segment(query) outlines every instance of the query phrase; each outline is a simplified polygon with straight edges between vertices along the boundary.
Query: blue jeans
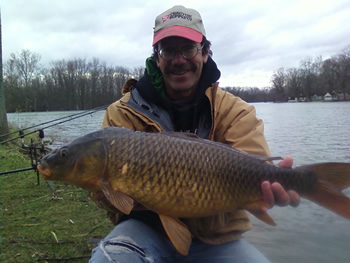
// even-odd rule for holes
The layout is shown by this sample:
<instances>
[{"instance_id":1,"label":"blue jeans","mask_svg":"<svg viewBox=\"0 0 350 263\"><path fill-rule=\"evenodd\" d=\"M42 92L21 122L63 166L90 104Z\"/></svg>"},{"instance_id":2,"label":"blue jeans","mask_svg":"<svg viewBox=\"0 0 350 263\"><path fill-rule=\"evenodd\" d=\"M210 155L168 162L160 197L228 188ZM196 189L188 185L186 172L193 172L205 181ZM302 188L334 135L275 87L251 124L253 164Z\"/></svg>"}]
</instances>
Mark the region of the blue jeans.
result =
<instances>
[{"instance_id":1,"label":"blue jeans","mask_svg":"<svg viewBox=\"0 0 350 263\"><path fill-rule=\"evenodd\" d=\"M166 263L171 262L175 262L228 263L269 263L269 261L255 248L243 239L218 245L210 245L202 242L196 239L193 240L188 256L183 256L177 252L167 237L160 234L144 223L134 219L129 219L118 224L109 235L107 235L93 251L89 263L105 263L109 262L128 263L132 262L135 263L141 262L154 263L162 262Z\"/></svg>"}]
</instances>

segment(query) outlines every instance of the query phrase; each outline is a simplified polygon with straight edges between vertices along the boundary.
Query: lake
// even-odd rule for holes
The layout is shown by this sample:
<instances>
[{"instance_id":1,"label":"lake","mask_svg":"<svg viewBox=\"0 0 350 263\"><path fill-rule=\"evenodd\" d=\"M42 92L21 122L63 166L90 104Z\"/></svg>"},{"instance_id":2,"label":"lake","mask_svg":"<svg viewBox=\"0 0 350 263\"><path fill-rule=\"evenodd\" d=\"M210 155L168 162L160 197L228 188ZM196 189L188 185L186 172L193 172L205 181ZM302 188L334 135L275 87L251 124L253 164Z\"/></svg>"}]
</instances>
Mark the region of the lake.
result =
<instances>
[{"instance_id":1,"label":"lake","mask_svg":"<svg viewBox=\"0 0 350 263\"><path fill-rule=\"evenodd\" d=\"M315 102L311 103L257 103L253 104L256 108L257 116L265 121L265 134L273 156L292 156L294 160L294 166L319 162L350 162L350 102ZM252 243L274 263L308 263L312 262L327 263L350 263L350 221L343 218L315 204L303 199L298 208L286 207L276 207L268 211L277 224L276 228L269 226L252 217L253 229L244 235ZM99 111L44 130L47 137L53 136L54 141L53 148L99 128L103 118L104 111ZM9 123L23 128L36 124L82 112L70 111L63 112L9 113L8 118ZM350 188L343 192L350 197Z\"/></svg>"}]
</instances>

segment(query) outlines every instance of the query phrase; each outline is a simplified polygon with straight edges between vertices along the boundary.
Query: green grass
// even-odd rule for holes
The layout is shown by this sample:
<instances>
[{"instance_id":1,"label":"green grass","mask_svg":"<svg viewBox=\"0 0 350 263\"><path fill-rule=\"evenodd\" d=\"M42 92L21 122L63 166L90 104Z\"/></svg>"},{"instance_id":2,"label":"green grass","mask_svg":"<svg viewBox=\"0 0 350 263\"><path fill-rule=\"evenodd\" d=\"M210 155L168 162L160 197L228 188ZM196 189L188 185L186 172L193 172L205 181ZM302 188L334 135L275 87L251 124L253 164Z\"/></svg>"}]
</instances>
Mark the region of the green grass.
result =
<instances>
[{"instance_id":1,"label":"green grass","mask_svg":"<svg viewBox=\"0 0 350 263\"><path fill-rule=\"evenodd\" d=\"M106 215L105 211L99 208L90 199L87 192L73 186L55 182L49 182L55 190L55 195L47 184L40 176L40 185L37 184L37 175L33 170L0 176L0 262L87 262L91 253L91 246L88 241L94 238L103 238L113 227ZM21 153L15 144L5 146L0 144L0 172L32 166L29 158Z\"/></svg>"}]
</instances>

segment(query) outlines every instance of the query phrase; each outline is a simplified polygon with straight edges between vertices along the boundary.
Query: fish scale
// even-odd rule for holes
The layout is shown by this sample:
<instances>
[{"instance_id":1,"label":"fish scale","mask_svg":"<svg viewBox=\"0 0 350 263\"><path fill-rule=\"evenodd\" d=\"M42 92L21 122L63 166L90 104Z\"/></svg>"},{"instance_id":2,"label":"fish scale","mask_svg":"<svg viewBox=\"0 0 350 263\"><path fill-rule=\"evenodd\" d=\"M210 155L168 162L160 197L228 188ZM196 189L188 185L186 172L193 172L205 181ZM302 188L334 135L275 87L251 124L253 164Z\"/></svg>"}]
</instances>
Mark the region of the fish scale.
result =
<instances>
[{"instance_id":1,"label":"fish scale","mask_svg":"<svg viewBox=\"0 0 350 263\"><path fill-rule=\"evenodd\" d=\"M279 169L272 165L268 165L256 160L229 147L195 138L187 138L186 135L157 134L138 132L117 128L107 128L94 135L103 140L109 156L108 165L108 179L114 189L135 197L137 201L150 208L165 210L171 215L192 217L205 216L221 211L233 210L241 204L237 200L248 200L253 201L259 199L261 194L260 185L263 180L275 181L279 179L286 188L300 189L299 181L295 180L297 176L281 176L289 171ZM294 180L297 185L291 185ZM160 198L153 198L154 194ZM294 170L289 170L294 174ZM289 178L293 179L290 183Z\"/></svg>"},{"instance_id":2,"label":"fish scale","mask_svg":"<svg viewBox=\"0 0 350 263\"><path fill-rule=\"evenodd\" d=\"M254 194L257 197L260 193L260 189L252 187L252 182L255 178L244 176L243 171L249 170L249 163L240 156L237 160L230 158L226 151L232 150L227 147L221 147L215 148L210 144L214 151L208 151L208 145L202 144L192 145L183 143L183 139L178 137L172 137L166 141L160 139L153 135L142 133L138 133L139 137L132 134L124 140L119 140L119 144L123 145L122 149L129 157L125 156L121 158L129 161L136 157L140 161L129 165L130 175L128 172L129 184L136 181L140 180L144 182L141 188L134 187L133 192L129 195L136 195L141 203L145 204L147 207L162 206L169 203L174 206L173 211L168 212L175 216L181 216L181 207L177 206L190 205L192 208L183 208L187 214L189 210L193 209L193 216L207 215L197 211L202 209L202 204L212 200L212 205L206 203L206 208L215 209L224 209L219 205L229 204L226 210L234 208L232 205L234 199L247 196ZM162 175L163 179L159 179L159 167L153 160L158 160L168 167L166 174ZM198 188L188 189L195 184L199 185L203 188L208 185L207 191L198 194ZM150 205L148 203L153 200L149 197L151 193L163 196ZM116 190L121 190L120 183L115 179ZM233 192L227 185L237 185ZM164 186L168 186L166 191L161 191L160 185ZM184 193L183 188L188 190L189 194ZM114 181L112 173L109 180ZM205 155L200 160L196 157ZM226 198L228 193L233 198ZM228 176L230 170L235 171ZM151 141L146 141L149 136ZM216 163L212 161L215 157ZM172 151L167 150L172 147ZM162 140L166 143L161 144ZM195 174L201 176L192 176ZM135 178L134 175L140 176Z\"/></svg>"}]
</instances>

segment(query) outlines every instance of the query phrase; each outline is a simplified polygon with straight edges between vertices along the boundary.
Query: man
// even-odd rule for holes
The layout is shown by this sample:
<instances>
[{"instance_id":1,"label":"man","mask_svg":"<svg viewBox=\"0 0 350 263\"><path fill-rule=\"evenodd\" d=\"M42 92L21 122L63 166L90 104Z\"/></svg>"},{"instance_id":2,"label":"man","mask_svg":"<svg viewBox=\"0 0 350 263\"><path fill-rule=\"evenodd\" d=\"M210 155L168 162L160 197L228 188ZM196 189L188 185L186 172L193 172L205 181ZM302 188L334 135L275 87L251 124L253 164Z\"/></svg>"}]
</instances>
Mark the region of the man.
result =
<instances>
[{"instance_id":1,"label":"man","mask_svg":"<svg viewBox=\"0 0 350 263\"><path fill-rule=\"evenodd\" d=\"M104 116L103 126L120 126L136 130L149 132L176 131L195 133L200 137L224 143L245 152L265 156L270 154L263 132L263 122L256 117L254 108L239 98L220 89L217 82L220 76L220 72L210 55L210 43L206 38L206 34L200 15L197 11L180 6L175 6L158 16L155 22L152 57L147 59L145 74L139 81L133 80L128 81L123 88L124 96L108 108ZM101 195L97 194L92 198L98 200L107 209L112 220L117 225L93 252L91 262L269 262L263 255L241 237L242 233L250 229L251 225L245 210L238 210L224 213L206 218L182 219L194 237L188 256L179 255L163 231L157 215L153 212L135 208L129 216L121 215ZM262 213L275 204L282 205L299 205L299 195L293 191L286 192L280 184L276 183L263 182L261 186L266 207L261 207ZM278 165L291 168L293 159L287 158Z\"/></svg>"}]
</instances>

